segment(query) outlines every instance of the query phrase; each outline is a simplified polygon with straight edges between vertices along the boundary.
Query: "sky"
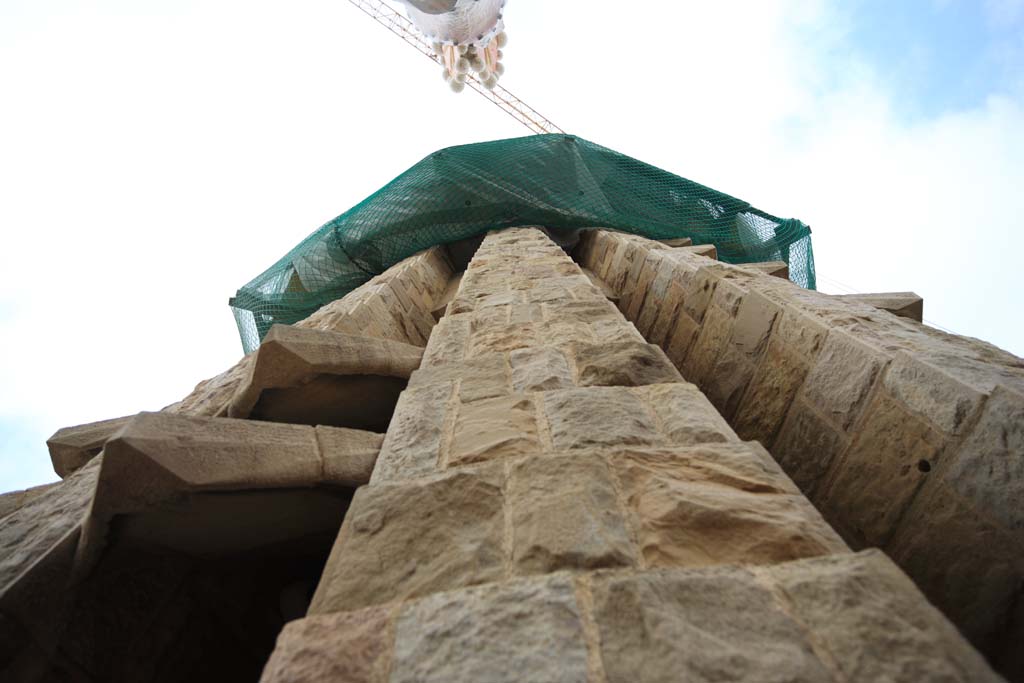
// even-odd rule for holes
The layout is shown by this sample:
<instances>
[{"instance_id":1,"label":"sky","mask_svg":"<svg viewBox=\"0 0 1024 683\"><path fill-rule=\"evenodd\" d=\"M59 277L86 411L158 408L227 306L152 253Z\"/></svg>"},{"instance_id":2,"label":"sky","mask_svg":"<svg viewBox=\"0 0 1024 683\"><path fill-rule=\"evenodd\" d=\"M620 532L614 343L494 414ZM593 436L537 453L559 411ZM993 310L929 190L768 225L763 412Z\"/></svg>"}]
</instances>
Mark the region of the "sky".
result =
<instances>
[{"instance_id":1,"label":"sky","mask_svg":"<svg viewBox=\"0 0 1024 683\"><path fill-rule=\"evenodd\" d=\"M528 134L520 124L472 92L450 93L435 66L343 0L284 3L261 0L0 0L0 492L55 481L44 442L57 428L164 407L188 394L197 382L231 367L242 352L227 299L318 226L341 213L426 155L440 147ZM914 291L924 297L926 321L1024 355L1024 309L1020 276L1024 251L1024 0L750 0L746 2L647 2L508 0L504 86L569 132L748 201L771 214L802 219L812 227L820 290L832 292Z\"/></svg>"}]
</instances>

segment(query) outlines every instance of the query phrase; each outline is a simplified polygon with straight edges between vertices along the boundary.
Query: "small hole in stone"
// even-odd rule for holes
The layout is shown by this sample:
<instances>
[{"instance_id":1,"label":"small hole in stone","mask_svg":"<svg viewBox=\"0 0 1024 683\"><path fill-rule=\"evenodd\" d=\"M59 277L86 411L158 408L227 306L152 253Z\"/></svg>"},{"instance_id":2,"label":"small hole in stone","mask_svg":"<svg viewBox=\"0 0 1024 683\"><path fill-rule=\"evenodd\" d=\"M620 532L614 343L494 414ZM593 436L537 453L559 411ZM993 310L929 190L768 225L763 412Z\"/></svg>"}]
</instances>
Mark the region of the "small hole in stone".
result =
<instances>
[{"instance_id":1,"label":"small hole in stone","mask_svg":"<svg viewBox=\"0 0 1024 683\"><path fill-rule=\"evenodd\" d=\"M918 470L924 473L930 472L931 468L931 465L929 461L923 459L918 462Z\"/></svg>"}]
</instances>

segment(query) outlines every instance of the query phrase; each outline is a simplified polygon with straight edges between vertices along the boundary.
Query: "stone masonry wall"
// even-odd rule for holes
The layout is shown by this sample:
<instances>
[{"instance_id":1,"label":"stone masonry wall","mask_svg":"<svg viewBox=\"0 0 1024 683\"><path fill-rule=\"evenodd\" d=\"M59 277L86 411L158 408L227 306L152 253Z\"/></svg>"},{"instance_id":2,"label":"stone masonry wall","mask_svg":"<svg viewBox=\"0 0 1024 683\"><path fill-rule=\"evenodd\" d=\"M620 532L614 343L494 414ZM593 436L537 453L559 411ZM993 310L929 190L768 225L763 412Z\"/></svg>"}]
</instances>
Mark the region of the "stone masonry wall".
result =
<instances>
[{"instance_id":1,"label":"stone masonry wall","mask_svg":"<svg viewBox=\"0 0 1024 683\"><path fill-rule=\"evenodd\" d=\"M949 335L856 302L802 289L753 269L719 263L694 253L629 235L597 230L585 233L578 259L617 295L623 312L649 341L660 346L686 379L699 386L742 438L760 441L853 548L879 546L903 567L924 591L1001 669L1024 681L1024 462L1024 361L980 340Z\"/></svg>"},{"instance_id":2,"label":"stone masonry wall","mask_svg":"<svg viewBox=\"0 0 1024 683\"><path fill-rule=\"evenodd\" d=\"M263 681L542 681L785 680L998 680L984 662L882 553L852 553L758 443L741 441L700 390L683 379L661 348L647 342L565 254L538 230L516 229L490 234L474 257L446 314L431 334L422 363L399 400L369 484L357 490L306 617L287 625L264 672Z\"/></svg>"}]
</instances>

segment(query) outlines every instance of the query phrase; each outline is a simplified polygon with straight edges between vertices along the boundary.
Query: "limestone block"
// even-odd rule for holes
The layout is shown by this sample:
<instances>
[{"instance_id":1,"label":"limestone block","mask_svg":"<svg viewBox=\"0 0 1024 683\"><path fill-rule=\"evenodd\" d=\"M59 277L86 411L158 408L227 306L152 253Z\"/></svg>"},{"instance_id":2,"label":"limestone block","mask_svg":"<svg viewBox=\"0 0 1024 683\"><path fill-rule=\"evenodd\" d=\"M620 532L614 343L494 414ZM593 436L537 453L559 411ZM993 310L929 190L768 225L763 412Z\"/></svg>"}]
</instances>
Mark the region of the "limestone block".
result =
<instances>
[{"instance_id":1,"label":"limestone block","mask_svg":"<svg viewBox=\"0 0 1024 683\"><path fill-rule=\"evenodd\" d=\"M128 416L71 427L62 428L46 441L54 470L62 479L83 466L90 460L101 452L105 442L132 418Z\"/></svg>"},{"instance_id":2,"label":"limestone block","mask_svg":"<svg viewBox=\"0 0 1024 683\"><path fill-rule=\"evenodd\" d=\"M642 553L648 566L699 566L729 563L763 564L846 551L846 546L802 496L791 494L788 486L776 484L778 476L765 471L759 457L750 450L737 445L723 451L732 458L702 463L697 460L716 453L708 449L656 454L633 453L612 461L632 512Z\"/></svg>"},{"instance_id":3,"label":"limestone block","mask_svg":"<svg viewBox=\"0 0 1024 683\"><path fill-rule=\"evenodd\" d=\"M829 334L815 364L804 381L804 394L807 400L843 430L849 429L862 410L869 392L888 360L882 353L860 342L842 330L833 329Z\"/></svg>"},{"instance_id":4,"label":"limestone block","mask_svg":"<svg viewBox=\"0 0 1024 683\"><path fill-rule=\"evenodd\" d=\"M947 433L958 434L963 432L967 422L984 400L986 391L991 385L987 381L989 377L978 377L985 372L971 373L972 367L961 368L945 363L941 364L921 355L901 351L894 355L892 364L885 376L884 384L889 391L913 410L928 418Z\"/></svg>"},{"instance_id":5,"label":"limestone block","mask_svg":"<svg viewBox=\"0 0 1024 683\"><path fill-rule=\"evenodd\" d=\"M514 305L510 307L509 316L509 324L521 324L533 322L539 322L543 320L543 305L534 303L532 304L526 304Z\"/></svg>"},{"instance_id":6,"label":"limestone block","mask_svg":"<svg viewBox=\"0 0 1024 683\"><path fill-rule=\"evenodd\" d=\"M663 261L656 252L651 252L645 260L635 279L631 277L625 288L622 301L626 304L623 313L628 320L637 321L641 310L650 292L652 283Z\"/></svg>"},{"instance_id":7,"label":"limestone block","mask_svg":"<svg viewBox=\"0 0 1024 683\"><path fill-rule=\"evenodd\" d=\"M744 396L748 386L755 372L755 365L748 360L748 356L738 351L735 346L729 346L722 350L716 361L713 369L704 382L707 397L726 420L732 421Z\"/></svg>"},{"instance_id":8,"label":"limestone block","mask_svg":"<svg viewBox=\"0 0 1024 683\"><path fill-rule=\"evenodd\" d=\"M912 292L895 292L891 293L835 295L835 299L870 305L889 312L897 316L920 322L923 318L923 298Z\"/></svg>"},{"instance_id":9,"label":"limestone block","mask_svg":"<svg viewBox=\"0 0 1024 683\"><path fill-rule=\"evenodd\" d=\"M927 602L910 580L881 552L873 550L853 555L849 554L790 563L770 568L766 571L785 593L794 615L828 651L845 680L882 681L998 681L1002 680L939 612Z\"/></svg>"},{"instance_id":10,"label":"limestone block","mask_svg":"<svg viewBox=\"0 0 1024 683\"><path fill-rule=\"evenodd\" d=\"M572 345L572 352L578 375L578 381L581 386L639 386L682 381L681 376L659 347L650 344L627 341L623 342L590 344L582 343Z\"/></svg>"},{"instance_id":11,"label":"limestone block","mask_svg":"<svg viewBox=\"0 0 1024 683\"><path fill-rule=\"evenodd\" d=\"M583 268L583 272L593 286L600 290L603 296L613 303L617 303L619 298L615 291L607 284L595 273L591 270L587 268Z\"/></svg>"},{"instance_id":12,"label":"limestone block","mask_svg":"<svg viewBox=\"0 0 1024 683\"><path fill-rule=\"evenodd\" d=\"M323 482L336 485L356 487L368 484L384 440L384 435L360 430L319 426L315 430L318 444L323 461Z\"/></svg>"},{"instance_id":13,"label":"limestone block","mask_svg":"<svg viewBox=\"0 0 1024 683\"><path fill-rule=\"evenodd\" d=\"M401 394L385 438L371 481L373 483L402 478L414 477L434 472L439 460L445 420L454 390L454 383L442 383L406 390Z\"/></svg>"},{"instance_id":14,"label":"limestone block","mask_svg":"<svg viewBox=\"0 0 1024 683\"><path fill-rule=\"evenodd\" d=\"M748 572L731 566L701 570L649 571L634 575L609 574L596 577L593 588L595 618L600 635L601 655L608 683L667 683L674 680L701 683L725 681L783 681L834 682L833 674L816 657L802 627L787 615L768 589Z\"/></svg>"},{"instance_id":15,"label":"limestone block","mask_svg":"<svg viewBox=\"0 0 1024 683\"><path fill-rule=\"evenodd\" d=\"M607 324L611 321L602 321L593 325L573 320L561 320L556 317L535 327L537 332L535 340L531 341L530 346L536 346L540 345L562 347L575 343L596 341L593 329L598 325ZM617 327L623 327L621 319L612 323Z\"/></svg>"},{"instance_id":16,"label":"limestone block","mask_svg":"<svg viewBox=\"0 0 1024 683\"><path fill-rule=\"evenodd\" d=\"M555 449L565 451L596 446L641 445L657 445L663 442L653 418L647 411L642 401L628 389L617 387L592 387L579 389L548 392L543 395L543 406L550 428Z\"/></svg>"},{"instance_id":17,"label":"limestone block","mask_svg":"<svg viewBox=\"0 0 1024 683\"><path fill-rule=\"evenodd\" d=\"M657 416L663 432L673 444L688 445L739 440L736 435L714 407L695 385L685 383L653 385L639 388L634 391L643 398Z\"/></svg>"},{"instance_id":18,"label":"limestone block","mask_svg":"<svg viewBox=\"0 0 1024 683\"><path fill-rule=\"evenodd\" d=\"M670 360L682 371L689 353L700 333L701 329L700 325L695 321L680 307L677 312L673 326L666 337L663 347Z\"/></svg>"},{"instance_id":19,"label":"limestone block","mask_svg":"<svg viewBox=\"0 0 1024 683\"><path fill-rule=\"evenodd\" d=\"M743 264L743 268L753 269L767 274L771 276L788 280L789 276L789 269L788 264L784 261L770 261L766 262L760 262Z\"/></svg>"},{"instance_id":20,"label":"limestone block","mask_svg":"<svg viewBox=\"0 0 1024 683\"><path fill-rule=\"evenodd\" d=\"M1017 649L1020 643L1005 643L1003 634L1015 603L1021 599L1021 587L1024 583L1024 565L1021 545L1010 533L994 524L941 480L933 478L923 487L884 550L903 568L930 600L950 618L973 644L993 659L1002 648Z\"/></svg>"},{"instance_id":21,"label":"limestone block","mask_svg":"<svg viewBox=\"0 0 1024 683\"><path fill-rule=\"evenodd\" d=\"M431 335L424 353L422 366L425 367L447 363L459 363L464 359L470 334L470 326L469 317L465 315L452 315L451 313L440 320Z\"/></svg>"},{"instance_id":22,"label":"limestone block","mask_svg":"<svg viewBox=\"0 0 1024 683\"><path fill-rule=\"evenodd\" d=\"M476 683L583 683L587 681L587 650L583 637L583 629L570 578L561 574L541 579L521 580L434 595L406 606L399 617L390 683L449 683L453 681L472 681Z\"/></svg>"},{"instance_id":23,"label":"limestone block","mask_svg":"<svg viewBox=\"0 0 1024 683\"><path fill-rule=\"evenodd\" d=\"M564 299L544 304L548 320L567 322L576 322L590 324L602 321L611 321L622 322L622 315L615 306L608 301L598 300L585 300Z\"/></svg>"},{"instance_id":24,"label":"limestone block","mask_svg":"<svg viewBox=\"0 0 1024 683\"><path fill-rule=\"evenodd\" d=\"M515 324L517 325L507 324L490 326L471 333L467 356L472 357L487 353L511 351L522 348L537 345L539 340L535 327L536 323Z\"/></svg>"},{"instance_id":25,"label":"limestone block","mask_svg":"<svg viewBox=\"0 0 1024 683\"><path fill-rule=\"evenodd\" d=\"M777 434L794 399L810 368L811 361L796 353L789 351L779 339L771 339L762 360L755 369L742 402L737 410L733 425L741 438L759 441L767 447L772 449Z\"/></svg>"},{"instance_id":26,"label":"limestone block","mask_svg":"<svg viewBox=\"0 0 1024 683\"><path fill-rule=\"evenodd\" d=\"M395 341L275 325L271 329L257 353L250 375L233 398L228 414L232 417L251 417L274 421L362 428L385 428L399 393L412 373L420 364L424 352L419 347Z\"/></svg>"},{"instance_id":27,"label":"limestone block","mask_svg":"<svg viewBox=\"0 0 1024 683\"><path fill-rule=\"evenodd\" d=\"M848 438L817 414L815 410L798 398L793 404L772 448L772 453L785 471L812 501L817 500L817 495L827 473L835 460L844 450L848 444Z\"/></svg>"},{"instance_id":28,"label":"limestone block","mask_svg":"<svg viewBox=\"0 0 1024 683\"><path fill-rule=\"evenodd\" d=\"M328 681L344 681L348 683L376 683L383 680L389 663L393 638L389 632L392 620L392 606L383 606L348 612L314 616L289 622L278 637L276 646L262 674L261 683L324 683Z\"/></svg>"},{"instance_id":29,"label":"limestone block","mask_svg":"<svg viewBox=\"0 0 1024 683\"><path fill-rule=\"evenodd\" d=\"M608 467L604 460L587 455L546 458L530 458L519 462L512 468L509 482L509 517L512 525L513 571L519 575L549 573L563 569L587 569L635 565L636 558L626 525L624 511L620 508Z\"/></svg>"},{"instance_id":30,"label":"limestone block","mask_svg":"<svg viewBox=\"0 0 1024 683\"><path fill-rule=\"evenodd\" d=\"M574 384L573 376L566 357L560 350L550 347L533 347L512 352L510 356L512 383L514 390L518 392L536 392L572 388Z\"/></svg>"},{"instance_id":31,"label":"limestone block","mask_svg":"<svg viewBox=\"0 0 1024 683\"><path fill-rule=\"evenodd\" d=\"M695 255L717 260L717 248L712 244L708 244L704 245L697 245L686 247L682 247L679 249L687 251Z\"/></svg>"},{"instance_id":32,"label":"limestone block","mask_svg":"<svg viewBox=\"0 0 1024 683\"><path fill-rule=\"evenodd\" d=\"M376 484L358 489L328 561L310 608L310 614L348 611L475 584L500 580L504 574L503 530L504 526L502 476L498 469L459 470L443 478L414 480L399 484Z\"/></svg>"},{"instance_id":33,"label":"limestone block","mask_svg":"<svg viewBox=\"0 0 1024 683\"><path fill-rule=\"evenodd\" d=\"M679 238L659 240L659 242L669 247L675 248L692 246L692 239L688 237Z\"/></svg>"},{"instance_id":34,"label":"limestone block","mask_svg":"<svg viewBox=\"0 0 1024 683\"><path fill-rule=\"evenodd\" d=\"M732 332L731 344L740 352L753 359L759 357L767 345L769 336L775 322L782 310L780 306L755 290L744 296L739 304Z\"/></svg>"},{"instance_id":35,"label":"limestone block","mask_svg":"<svg viewBox=\"0 0 1024 683\"><path fill-rule=\"evenodd\" d=\"M942 437L925 423L911 414L898 402L881 391L872 402L851 445L835 468L836 473L828 491L819 497L818 505L850 542L859 547L884 545L924 479L935 465Z\"/></svg>"},{"instance_id":36,"label":"limestone block","mask_svg":"<svg viewBox=\"0 0 1024 683\"><path fill-rule=\"evenodd\" d=\"M427 385L459 381L459 397L461 401L468 402L505 395L511 392L509 363L507 354L494 353L481 355L458 363L449 363L424 367L413 373L409 382L409 388L419 388Z\"/></svg>"},{"instance_id":37,"label":"limestone block","mask_svg":"<svg viewBox=\"0 0 1024 683\"><path fill-rule=\"evenodd\" d=\"M59 482L45 484L23 490L16 490L0 494L0 519L18 509L34 499L45 493L50 489L59 484Z\"/></svg>"},{"instance_id":38,"label":"limestone block","mask_svg":"<svg viewBox=\"0 0 1024 683\"><path fill-rule=\"evenodd\" d=\"M498 458L535 454L540 452L541 446L537 430L534 400L526 395L521 394L458 405L454 433L448 459L449 465L454 466Z\"/></svg>"},{"instance_id":39,"label":"limestone block","mask_svg":"<svg viewBox=\"0 0 1024 683\"><path fill-rule=\"evenodd\" d=\"M82 522L92 500L103 457L94 459L59 483L45 490L41 495L35 496L2 518L0 525L0 596L4 595L21 575L42 559Z\"/></svg>"},{"instance_id":40,"label":"limestone block","mask_svg":"<svg viewBox=\"0 0 1024 683\"><path fill-rule=\"evenodd\" d=\"M944 476L951 487L1024 542L1024 425L1024 395L1003 387L996 387L986 403L978 421L960 448L954 462Z\"/></svg>"},{"instance_id":41,"label":"limestone block","mask_svg":"<svg viewBox=\"0 0 1024 683\"><path fill-rule=\"evenodd\" d=\"M680 308L682 304L683 286L681 282L674 279L669 284L660 305L660 310L650 327L647 337L651 342L667 349L671 334L675 328Z\"/></svg>"},{"instance_id":42,"label":"limestone block","mask_svg":"<svg viewBox=\"0 0 1024 683\"><path fill-rule=\"evenodd\" d=\"M730 337L733 320L732 316L718 307L710 306L704 316L700 334L692 345L681 370L684 377L689 381L702 386L711 374L720 352L726 345Z\"/></svg>"}]
</instances>

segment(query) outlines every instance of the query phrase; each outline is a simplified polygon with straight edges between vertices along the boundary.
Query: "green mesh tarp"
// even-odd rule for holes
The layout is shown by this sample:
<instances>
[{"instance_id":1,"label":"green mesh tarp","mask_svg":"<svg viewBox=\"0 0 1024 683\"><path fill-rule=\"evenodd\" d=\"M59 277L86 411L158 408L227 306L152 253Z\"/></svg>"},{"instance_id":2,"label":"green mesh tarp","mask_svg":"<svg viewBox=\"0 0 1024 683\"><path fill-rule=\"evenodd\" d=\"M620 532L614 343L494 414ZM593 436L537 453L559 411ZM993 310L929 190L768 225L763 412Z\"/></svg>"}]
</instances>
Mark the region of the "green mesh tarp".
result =
<instances>
[{"instance_id":1,"label":"green mesh tarp","mask_svg":"<svg viewBox=\"0 0 1024 683\"><path fill-rule=\"evenodd\" d=\"M430 155L353 208L322 226L266 271L241 288L230 302L246 352L256 348L273 323L295 324L405 258L431 246L458 241L496 229L535 224L558 230L598 227L614 229L656 239L691 237L694 244L715 244L720 260L731 263L786 261L792 281L806 288L816 287L809 227L797 220L777 218L739 200L585 140L570 135L539 135L447 148Z\"/></svg>"}]
</instances>

